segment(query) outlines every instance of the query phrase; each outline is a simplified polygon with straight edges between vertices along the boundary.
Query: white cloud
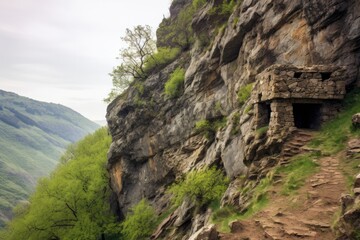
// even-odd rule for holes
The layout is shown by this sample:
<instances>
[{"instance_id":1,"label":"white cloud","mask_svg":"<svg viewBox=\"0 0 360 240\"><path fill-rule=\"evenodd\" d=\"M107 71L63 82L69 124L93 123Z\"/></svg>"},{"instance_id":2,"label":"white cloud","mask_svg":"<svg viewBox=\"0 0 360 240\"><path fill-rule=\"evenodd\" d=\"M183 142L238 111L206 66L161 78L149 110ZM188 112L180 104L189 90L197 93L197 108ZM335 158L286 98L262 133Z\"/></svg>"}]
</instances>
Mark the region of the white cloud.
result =
<instances>
[{"instance_id":1,"label":"white cloud","mask_svg":"<svg viewBox=\"0 0 360 240\"><path fill-rule=\"evenodd\" d=\"M42 101L60 103L72 108L91 119L98 120L104 118L106 106L102 101L111 88L111 78L107 75L118 63L116 57L121 45L120 37L124 34L125 30L139 24L149 24L155 29L164 15L168 15L168 8L170 3L168 0L160 1L136 0L129 1L115 0L0 0L0 89L13 92Z\"/></svg>"}]
</instances>

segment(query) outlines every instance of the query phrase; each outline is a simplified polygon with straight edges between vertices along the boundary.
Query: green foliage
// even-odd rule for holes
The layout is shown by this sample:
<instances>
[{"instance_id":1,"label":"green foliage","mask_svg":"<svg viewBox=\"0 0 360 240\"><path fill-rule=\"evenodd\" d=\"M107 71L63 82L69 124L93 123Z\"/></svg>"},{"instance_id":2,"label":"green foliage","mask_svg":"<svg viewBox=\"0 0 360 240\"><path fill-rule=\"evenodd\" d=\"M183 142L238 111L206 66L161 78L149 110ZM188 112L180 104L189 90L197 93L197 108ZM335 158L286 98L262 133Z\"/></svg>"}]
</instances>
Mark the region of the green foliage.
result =
<instances>
[{"instance_id":1,"label":"green foliage","mask_svg":"<svg viewBox=\"0 0 360 240\"><path fill-rule=\"evenodd\" d=\"M265 136L268 130L269 126L266 126L262 127L256 130L256 138L259 139Z\"/></svg>"},{"instance_id":2,"label":"green foliage","mask_svg":"<svg viewBox=\"0 0 360 240\"><path fill-rule=\"evenodd\" d=\"M206 1L207 0L193 0L192 5L195 10L199 9L200 8L205 5Z\"/></svg>"},{"instance_id":3,"label":"green foliage","mask_svg":"<svg viewBox=\"0 0 360 240\"><path fill-rule=\"evenodd\" d=\"M87 134L96 130L99 126L70 109L58 104L46 103L37 101L8 92L0 91L0 119L3 115L12 122L16 122L17 128L7 123L0 120L0 223L0 228L5 225L6 220L11 217L11 209L20 201L26 200L31 192L33 191L38 178L46 175L55 168L59 158L69 144L80 139Z\"/></svg>"},{"instance_id":4,"label":"green foliage","mask_svg":"<svg viewBox=\"0 0 360 240\"><path fill-rule=\"evenodd\" d=\"M222 26L227 23L228 20L234 9L234 8L237 4L237 1L235 0L223 0L219 5L215 5L209 12L210 16L214 16L214 20L215 18L217 21L216 25L218 26ZM238 4L240 4L241 0L240 2Z\"/></svg>"},{"instance_id":5,"label":"green foliage","mask_svg":"<svg viewBox=\"0 0 360 240\"><path fill-rule=\"evenodd\" d=\"M233 115L232 120L232 125L233 123L232 127L231 134L234 135L238 134L240 130L240 122L239 124L240 118L240 114L241 113L237 112Z\"/></svg>"},{"instance_id":6,"label":"green foliage","mask_svg":"<svg viewBox=\"0 0 360 240\"><path fill-rule=\"evenodd\" d=\"M170 76L169 80L165 83L165 93L168 97L173 98L179 97L181 93L183 88L183 84L185 75L185 70L182 68L178 67L178 68L174 70L174 71Z\"/></svg>"},{"instance_id":7,"label":"green foliage","mask_svg":"<svg viewBox=\"0 0 360 240\"><path fill-rule=\"evenodd\" d=\"M221 112L223 108L221 102L222 101L216 101L215 106L215 111L220 112Z\"/></svg>"},{"instance_id":8,"label":"green foliage","mask_svg":"<svg viewBox=\"0 0 360 240\"><path fill-rule=\"evenodd\" d=\"M223 174L220 170L216 170L215 168L210 168L196 171L192 171L187 174L184 179L174 184L170 187L168 191L172 194L172 201L175 206L179 206L187 197L191 201L195 202L198 207L206 206L213 201L219 200L226 189L229 181Z\"/></svg>"},{"instance_id":9,"label":"green foliage","mask_svg":"<svg viewBox=\"0 0 360 240\"><path fill-rule=\"evenodd\" d=\"M253 104L250 104L245 108L244 113L247 114L253 109Z\"/></svg>"},{"instance_id":10,"label":"green foliage","mask_svg":"<svg viewBox=\"0 0 360 240\"><path fill-rule=\"evenodd\" d=\"M196 121L195 128L197 132L211 131L212 129L212 127L209 121L207 120L201 120L197 122Z\"/></svg>"},{"instance_id":11,"label":"green foliage","mask_svg":"<svg viewBox=\"0 0 360 240\"><path fill-rule=\"evenodd\" d=\"M234 208L230 206L226 206L222 208L216 210L212 216L212 221L217 224L221 232L230 232L229 224L231 221L247 219L263 209L267 205L268 201L267 193L271 186L273 181L274 172L269 172L265 178L263 178L260 182L254 189L250 190L250 186L241 190L241 195L244 195L251 191L251 198L248 207L244 212L240 212Z\"/></svg>"},{"instance_id":12,"label":"green foliage","mask_svg":"<svg viewBox=\"0 0 360 240\"><path fill-rule=\"evenodd\" d=\"M360 132L351 132L351 119L353 114L360 112L360 89L358 88L346 95L344 103L344 109L335 119L324 124L319 134L311 141L310 146L317 147L321 150L323 154L333 154L339 152L345 148L346 142L349 136L360 136Z\"/></svg>"},{"instance_id":13,"label":"green foliage","mask_svg":"<svg viewBox=\"0 0 360 240\"><path fill-rule=\"evenodd\" d=\"M198 133L204 134L205 137L209 140L213 139L213 138L218 130L223 128L226 126L227 122L227 121L226 117L223 117L219 119L214 119L210 121L208 120L199 120L199 121L195 123L195 131Z\"/></svg>"},{"instance_id":14,"label":"green foliage","mask_svg":"<svg viewBox=\"0 0 360 240\"><path fill-rule=\"evenodd\" d=\"M237 94L238 100L238 102L240 106L244 104L249 98L250 97L253 86L253 84L251 83L249 84L248 84L244 86L239 89Z\"/></svg>"},{"instance_id":15,"label":"green foliage","mask_svg":"<svg viewBox=\"0 0 360 240\"><path fill-rule=\"evenodd\" d=\"M93 134L88 136L76 144L75 148L71 150L73 156L62 163L49 177L40 180L35 192L31 197L29 206L22 207L15 218L7 227L7 240L18 239L98 239L99 237L108 233L117 231L114 219L110 214L109 207L107 200L109 196L108 179L106 169L107 151L111 143L111 139L107 132L107 128L102 128Z\"/></svg>"},{"instance_id":16,"label":"green foliage","mask_svg":"<svg viewBox=\"0 0 360 240\"><path fill-rule=\"evenodd\" d=\"M136 240L149 239L149 238L153 231L156 226L157 218L155 211L151 205L144 199L132 208L130 213L127 215L125 220L121 224L122 229L121 232L126 240Z\"/></svg>"},{"instance_id":17,"label":"green foliage","mask_svg":"<svg viewBox=\"0 0 360 240\"><path fill-rule=\"evenodd\" d=\"M180 52L180 48L168 48L164 47L166 48L158 48L156 52L150 56L148 58L144 67L144 72L149 73L164 67L170 63L179 56Z\"/></svg>"},{"instance_id":18,"label":"green foliage","mask_svg":"<svg viewBox=\"0 0 360 240\"><path fill-rule=\"evenodd\" d=\"M126 35L120 39L128 46L120 50L119 59L121 60L121 64L112 70L114 71L110 75L112 78L113 88L106 99L104 99L105 102L109 102L111 101L129 87L130 83L134 80L145 79L149 74L145 71L150 69L148 66L146 70L146 65L152 65L154 60L151 56L155 54L156 48L155 42L153 39L151 29L148 25L143 26L139 25L131 29L126 29Z\"/></svg>"},{"instance_id":19,"label":"green foliage","mask_svg":"<svg viewBox=\"0 0 360 240\"><path fill-rule=\"evenodd\" d=\"M221 14L226 16L230 16L233 11L233 10L236 5L236 1L234 0L225 0L221 5Z\"/></svg>"},{"instance_id":20,"label":"green foliage","mask_svg":"<svg viewBox=\"0 0 360 240\"><path fill-rule=\"evenodd\" d=\"M290 195L294 193L298 189L303 186L307 178L312 175L318 171L318 164L312 160L314 158L319 157L313 154L305 154L296 157L287 165L279 167L276 173L284 175L284 184L282 187L281 193L285 195Z\"/></svg>"},{"instance_id":21,"label":"green foliage","mask_svg":"<svg viewBox=\"0 0 360 240\"><path fill-rule=\"evenodd\" d=\"M157 45L161 47L179 48L182 50L188 50L194 41L193 35L193 31L191 25L192 19L194 14L196 10L193 4L191 4L181 10L176 19L164 19L160 25L157 31Z\"/></svg>"}]
</instances>

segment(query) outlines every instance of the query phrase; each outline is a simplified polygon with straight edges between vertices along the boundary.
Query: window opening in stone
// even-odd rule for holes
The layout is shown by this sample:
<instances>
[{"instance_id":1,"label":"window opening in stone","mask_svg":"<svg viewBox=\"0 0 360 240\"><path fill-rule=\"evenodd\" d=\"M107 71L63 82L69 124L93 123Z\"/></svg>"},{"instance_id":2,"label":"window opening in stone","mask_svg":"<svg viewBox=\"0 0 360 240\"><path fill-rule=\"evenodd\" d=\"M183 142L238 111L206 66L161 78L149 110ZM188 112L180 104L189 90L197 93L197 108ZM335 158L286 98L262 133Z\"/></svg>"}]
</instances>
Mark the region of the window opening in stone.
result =
<instances>
[{"instance_id":1,"label":"window opening in stone","mask_svg":"<svg viewBox=\"0 0 360 240\"><path fill-rule=\"evenodd\" d=\"M270 121L271 110L270 103L266 103L262 102L264 103L259 103L259 107L258 108L259 112L258 117L258 128L265 127L263 126L268 126Z\"/></svg>"},{"instance_id":2,"label":"window opening in stone","mask_svg":"<svg viewBox=\"0 0 360 240\"><path fill-rule=\"evenodd\" d=\"M323 81L329 79L330 79L331 75L331 72L321 72L320 75L321 73L321 77Z\"/></svg>"},{"instance_id":3,"label":"window opening in stone","mask_svg":"<svg viewBox=\"0 0 360 240\"><path fill-rule=\"evenodd\" d=\"M294 78L300 78L302 76L302 72L295 72L294 74Z\"/></svg>"},{"instance_id":4,"label":"window opening in stone","mask_svg":"<svg viewBox=\"0 0 360 240\"><path fill-rule=\"evenodd\" d=\"M293 108L294 120L295 127L303 129L313 129L315 130L320 128L321 120L321 115L320 111L321 107L321 104L302 104L298 103L300 104L293 104Z\"/></svg>"}]
</instances>

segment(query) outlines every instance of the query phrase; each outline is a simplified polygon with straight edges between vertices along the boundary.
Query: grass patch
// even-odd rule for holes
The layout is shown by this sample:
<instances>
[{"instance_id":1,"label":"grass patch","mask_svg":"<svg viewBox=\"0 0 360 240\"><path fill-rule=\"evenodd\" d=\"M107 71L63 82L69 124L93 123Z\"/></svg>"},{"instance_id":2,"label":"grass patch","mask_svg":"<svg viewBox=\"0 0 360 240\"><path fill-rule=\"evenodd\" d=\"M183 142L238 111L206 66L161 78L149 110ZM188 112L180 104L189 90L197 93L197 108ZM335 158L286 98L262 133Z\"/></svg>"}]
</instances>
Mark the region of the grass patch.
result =
<instances>
[{"instance_id":1,"label":"grass patch","mask_svg":"<svg viewBox=\"0 0 360 240\"><path fill-rule=\"evenodd\" d=\"M278 174L284 175L284 184L281 190L281 194L286 195L291 195L295 193L301 186L303 186L307 178L318 171L319 167L317 163L312 160L318 156L314 154L305 154L295 157L288 165L279 167L276 171L277 175Z\"/></svg>"},{"instance_id":2,"label":"grass patch","mask_svg":"<svg viewBox=\"0 0 360 240\"><path fill-rule=\"evenodd\" d=\"M168 97L173 98L179 97L181 95L183 87L183 84L185 76L185 71L184 69L179 67L180 68L175 69L173 73L171 74L169 79L165 84L165 93Z\"/></svg>"},{"instance_id":3,"label":"grass patch","mask_svg":"<svg viewBox=\"0 0 360 240\"><path fill-rule=\"evenodd\" d=\"M144 72L149 73L151 73L155 71L163 68L167 65L174 61L179 55L181 51L180 48L158 48L157 51L146 59L146 63L144 67Z\"/></svg>"},{"instance_id":4,"label":"grass patch","mask_svg":"<svg viewBox=\"0 0 360 240\"><path fill-rule=\"evenodd\" d=\"M239 124L240 118L240 114L241 113L237 112L232 116L232 122L233 126L232 124L231 134L233 135L237 135L240 131L240 122Z\"/></svg>"},{"instance_id":5,"label":"grass patch","mask_svg":"<svg viewBox=\"0 0 360 240\"><path fill-rule=\"evenodd\" d=\"M217 131L225 127L227 123L227 119L226 117L222 117L218 119L208 120L204 119L204 120L197 121L195 124L195 130L196 132L204 135L208 140L212 140L214 137Z\"/></svg>"},{"instance_id":6,"label":"grass patch","mask_svg":"<svg viewBox=\"0 0 360 240\"><path fill-rule=\"evenodd\" d=\"M251 217L260 211L268 204L269 200L267 194L272 185L274 173L273 171L268 173L266 177L262 179L258 185L254 189L250 190L250 188L243 188L242 194L250 193L252 197L249 204L247 208L244 212L240 212L235 208L231 206L227 206L218 209L213 213L212 218L212 222L216 224L220 232L230 232L229 223L235 220L243 220L247 219Z\"/></svg>"},{"instance_id":7,"label":"grass patch","mask_svg":"<svg viewBox=\"0 0 360 240\"><path fill-rule=\"evenodd\" d=\"M269 128L269 126L266 126L262 127L256 130L256 138L259 138L257 139L264 137L266 134Z\"/></svg>"},{"instance_id":8,"label":"grass patch","mask_svg":"<svg viewBox=\"0 0 360 240\"><path fill-rule=\"evenodd\" d=\"M248 84L239 88L237 95L239 105L241 106L250 98L252 89L253 89L253 83L249 83L251 84Z\"/></svg>"},{"instance_id":9,"label":"grass patch","mask_svg":"<svg viewBox=\"0 0 360 240\"><path fill-rule=\"evenodd\" d=\"M352 126L351 119L353 114L360 112L360 89L358 88L347 95L344 101L344 110L333 120L323 125L323 126L319 134L310 142L309 146L319 148L323 154L329 155L337 153L342 150L346 147L346 142L350 136L360 136L360 131L352 131Z\"/></svg>"},{"instance_id":10,"label":"grass patch","mask_svg":"<svg viewBox=\"0 0 360 240\"><path fill-rule=\"evenodd\" d=\"M345 178L347 190L350 192L352 192L355 180L355 178L359 171L360 159L360 155L355 155L354 157L350 158L346 158L341 160L340 164L340 168Z\"/></svg>"}]
</instances>

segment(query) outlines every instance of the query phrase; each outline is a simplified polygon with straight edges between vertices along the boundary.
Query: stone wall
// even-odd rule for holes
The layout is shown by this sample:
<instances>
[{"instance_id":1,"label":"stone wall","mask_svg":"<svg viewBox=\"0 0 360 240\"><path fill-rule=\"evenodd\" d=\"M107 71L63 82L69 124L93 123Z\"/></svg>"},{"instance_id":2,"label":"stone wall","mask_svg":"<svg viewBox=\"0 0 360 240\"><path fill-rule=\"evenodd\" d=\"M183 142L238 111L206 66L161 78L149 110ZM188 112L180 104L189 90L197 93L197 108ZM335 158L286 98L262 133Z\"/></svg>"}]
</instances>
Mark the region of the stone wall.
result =
<instances>
[{"instance_id":1,"label":"stone wall","mask_svg":"<svg viewBox=\"0 0 360 240\"><path fill-rule=\"evenodd\" d=\"M273 65L261 73L256 77L257 81L255 85L252 97L255 104L255 116L257 128L269 125L268 135L271 137L284 137L296 129L293 108L294 104L304 104L305 109L307 104L310 106L318 105L319 109L317 113L319 115L317 120L322 123L332 118L337 114L340 107L340 100L343 99L346 92L345 88L346 76L346 69L342 67L328 66L296 67L289 65ZM313 116L314 120L317 117Z\"/></svg>"},{"instance_id":2,"label":"stone wall","mask_svg":"<svg viewBox=\"0 0 360 240\"><path fill-rule=\"evenodd\" d=\"M313 99L343 99L346 92L345 91L346 69L341 67L325 66L301 67L282 65L272 65L256 77L258 82L257 89L257 100L258 102L276 99L288 99L292 98Z\"/></svg>"},{"instance_id":3,"label":"stone wall","mask_svg":"<svg viewBox=\"0 0 360 240\"><path fill-rule=\"evenodd\" d=\"M271 111L269 128L268 133L271 136L279 135L280 136L285 136L290 132L294 130L295 130L294 122L293 109L292 103L288 101L284 100L276 100L272 102L271 103Z\"/></svg>"}]
</instances>

